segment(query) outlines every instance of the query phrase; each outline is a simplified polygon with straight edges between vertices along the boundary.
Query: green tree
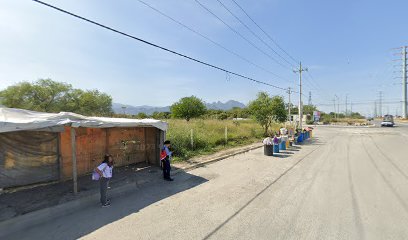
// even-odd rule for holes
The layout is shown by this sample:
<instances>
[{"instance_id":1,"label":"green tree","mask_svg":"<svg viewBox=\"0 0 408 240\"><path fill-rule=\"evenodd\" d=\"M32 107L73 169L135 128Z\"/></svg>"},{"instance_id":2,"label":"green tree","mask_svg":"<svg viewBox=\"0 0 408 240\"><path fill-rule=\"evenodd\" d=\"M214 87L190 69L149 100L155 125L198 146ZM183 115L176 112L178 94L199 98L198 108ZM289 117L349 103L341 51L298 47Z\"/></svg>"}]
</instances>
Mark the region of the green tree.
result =
<instances>
[{"instance_id":1,"label":"green tree","mask_svg":"<svg viewBox=\"0 0 408 240\"><path fill-rule=\"evenodd\" d=\"M188 121L192 118L200 117L206 113L206 107L202 100L194 96L190 96L192 97L185 97L181 99L177 102L172 105L170 109L174 117L178 118L182 118Z\"/></svg>"},{"instance_id":2,"label":"green tree","mask_svg":"<svg viewBox=\"0 0 408 240\"><path fill-rule=\"evenodd\" d=\"M312 116L313 116L313 112L316 111L317 111L317 107L313 105L304 105L303 108L303 114L306 114L304 115L308 114Z\"/></svg>"},{"instance_id":3,"label":"green tree","mask_svg":"<svg viewBox=\"0 0 408 240\"><path fill-rule=\"evenodd\" d=\"M264 129L264 135L267 135L269 129L271 125L274 121L278 122L282 122L286 120L287 114L286 116L285 104L282 97L276 96L272 98L265 92L261 92L257 94L257 99L251 102L248 107L252 115L255 119Z\"/></svg>"},{"instance_id":4,"label":"green tree","mask_svg":"<svg viewBox=\"0 0 408 240\"><path fill-rule=\"evenodd\" d=\"M281 123L286 121L287 119L287 111L283 97L279 96L275 96L271 98L272 102L272 117L275 122L277 122Z\"/></svg>"},{"instance_id":5,"label":"green tree","mask_svg":"<svg viewBox=\"0 0 408 240\"><path fill-rule=\"evenodd\" d=\"M169 119L170 117L170 113L168 112L153 112L151 116L152 118L157 119Z\"/></svg>"},{"instance_id":6,"label":"green tree","mask_svg":"<svg viewBox=\"0 0 408 240\"><path fill-rule=\"evenodd\" d=\"M108 95L97 90L92 90L84 91L79 89L75 89L69 84L57 82L50 79L40 79L34 83L26 82L22 82L9 87L0 92L0 96L2 99L2 104L8 107L17 108L46 112L53 112L68 111L86 115L110 115L112 112L111 108L112 102L112 98Z\"/></svg>"},{"instance_id":7,"label":"green tree","mask_svg":"<svg viewBox=\"0 0 408 240\"><path fill-rule=\"evenodd\" d=\"M145 113L141 112L139 113L135 116L139 119L143 119L148 118L148 115Z\"/></svg>"}]
</instances>

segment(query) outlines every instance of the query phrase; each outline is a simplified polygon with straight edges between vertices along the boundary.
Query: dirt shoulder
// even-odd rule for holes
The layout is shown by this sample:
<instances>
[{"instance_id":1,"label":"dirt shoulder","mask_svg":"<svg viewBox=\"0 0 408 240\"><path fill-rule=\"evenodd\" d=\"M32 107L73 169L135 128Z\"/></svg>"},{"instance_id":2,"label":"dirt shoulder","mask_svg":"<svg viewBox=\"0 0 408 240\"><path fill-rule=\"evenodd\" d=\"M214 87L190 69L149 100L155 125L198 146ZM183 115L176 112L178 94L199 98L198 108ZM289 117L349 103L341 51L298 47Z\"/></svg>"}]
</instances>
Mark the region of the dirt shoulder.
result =
<instances>
[{"instance_id":1,"label":"dirt shoulder","mask_svg":"<svg viewBox=\"0 0 408 240\"><path fill-rule=\"evenodd\" d=\"M31 187L21 188L17 190L3 192L0 196L0 222L43 209L57 206L66 203L97 195L99 194L99 182L91 180L91 175L83 176L78 179L78 187L79 191L77 195L73 195L73 186L72 181L58 182ZM129 165L129 166L114 168L114 176L110 182L111 191L119 189L129 185L136 186L136 188L140 186L147 186L162 181L162 176L161 169L156 166L151 166L144 164ZM226 149L210 155L195 157L189 160L172 164L173 169L172 174L176 174L182 171L186 171L193 168L245 152L263 146L259 143Z\"/></svg>"}]
</instances>

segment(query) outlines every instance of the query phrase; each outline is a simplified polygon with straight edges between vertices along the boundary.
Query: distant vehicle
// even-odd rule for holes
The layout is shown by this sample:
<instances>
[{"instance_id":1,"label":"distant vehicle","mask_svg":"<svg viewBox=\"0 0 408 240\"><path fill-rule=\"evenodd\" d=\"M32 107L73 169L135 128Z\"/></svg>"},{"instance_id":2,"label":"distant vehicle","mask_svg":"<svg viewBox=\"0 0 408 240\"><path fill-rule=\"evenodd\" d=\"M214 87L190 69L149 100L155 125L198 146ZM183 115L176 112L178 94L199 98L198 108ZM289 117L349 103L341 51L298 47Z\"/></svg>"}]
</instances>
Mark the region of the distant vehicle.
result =
<instances>
[{"instance_id":1,"label":"distant vehicle","mask_svg":"<svg viewBox=\"0 0 408 240\"><path fill-rule=\"evenodd\" d=\"M381 123L381 127L385 127L384 126L388 127L392 127L394 126L394 122L393 117L392 115L385 115L382 122Z\"/></svg>"}]
</instances>

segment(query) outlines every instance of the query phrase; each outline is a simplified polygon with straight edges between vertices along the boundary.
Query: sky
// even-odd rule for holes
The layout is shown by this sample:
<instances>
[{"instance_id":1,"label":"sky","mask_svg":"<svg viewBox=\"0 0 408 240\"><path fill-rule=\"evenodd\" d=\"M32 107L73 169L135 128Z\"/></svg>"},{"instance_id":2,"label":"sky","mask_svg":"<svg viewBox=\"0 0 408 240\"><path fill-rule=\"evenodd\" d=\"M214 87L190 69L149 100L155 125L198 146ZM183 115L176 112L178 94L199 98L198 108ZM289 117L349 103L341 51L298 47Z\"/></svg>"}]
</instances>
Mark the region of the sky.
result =
<instances>
[{"instance_id":1,"label":"sky","mask_svg":"<svg viewBox=\"0 0 408 240\"><path fill-rule=\"evenodd\" d=\"M194 0L142 0L223 47L217 45L161 15L137 0L73 0L69 1L47 0L48 3L150 42L231 71L285 89L289 87L299 92L299 75L293 72L299 60L308 71L303 73L303 102L307 104L310 90L313 102L323 111L333 111L333 98L340 103L340 111L345 111L345 101L354 102L352 111L359 111L366 115L374 114L374 101L378 99L381 91L384 98L383 113L401 113L402 90L400 69L401 61L392 61L401 58L399 49L392 49L408 44L408 33L404 17L408 8L408 0L340 0L336 1L318 0L263 0L253 1L235 0L275 42L268 38L245 14L232 0L219 0L255 33L256 37L215 0L199 0L202 4L229 25L231 29L204 9ZM285 90L253 82L191 61L72 17L29 0L0 0L0 90L22 81L35 81L43 77L71 84L76 88L97 89L112 96L114 102L132 105L168 106L183 97L194 95L207 102L236 100L246 104L255 98L258 91L266 91L270 94L283 96L287 101L288 95ZM299 101L299 93L293 93L291 99L294 104Z\"/></svg>"}]
</instances>

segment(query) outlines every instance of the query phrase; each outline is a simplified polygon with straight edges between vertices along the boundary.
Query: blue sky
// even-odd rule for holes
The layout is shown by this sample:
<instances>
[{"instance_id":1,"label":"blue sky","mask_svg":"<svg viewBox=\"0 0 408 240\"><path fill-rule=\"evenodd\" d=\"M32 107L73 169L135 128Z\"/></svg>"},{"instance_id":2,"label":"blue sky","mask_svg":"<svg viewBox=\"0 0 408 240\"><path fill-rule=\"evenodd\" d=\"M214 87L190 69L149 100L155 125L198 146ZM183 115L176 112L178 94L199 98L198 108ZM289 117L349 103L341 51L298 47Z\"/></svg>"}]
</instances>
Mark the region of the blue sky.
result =
<instances>
[{"instance_id":1,"label":"blue sky","mask_svg":"<svg viewBox=\"0 0 408 240\"><path fill-rule=\"evenodd\" d=\"M0 90L19 81L34 81L40 78L47 78L72 84L75 88L98 89L111 95L115 102L133 105L145 105L162 106L169 105L185 96L195 95L208 102L221 101L232 99L247 103L260 91L267 91L272 95L288 96L284 91L235 77L228 78L225 73L200 65L65 15L31 1L0 0ZM385 101L401 101L401 79L393 79L402 74L392 72L401 70L392 66L399 63L391 61L401 56L393 56L393 48L408 44L408 34L404 17L408 8L408 1L356 0L329 1L271 0L248 1L236 0L259 25L278 42L281 47L308 67L313 79L306 73L304 91L306 95L312 90L312 103L327 104L319 106L324 111L333 111L332 100L335 93L343 104L346 96L356 103L373 101L378 98L378 92L382 89ZM143 0L158 9L269 71L265 71L253 66L160 15L138 1L122 0L111 1L103 0L73 1L49 0L49 3L160 45L256 79L286 88L295 86L298 76L289 69L281 67L242 39L203 9L193 0ZM211 10L265 52L284 63L280 58L253 36L215 0L200 0ZM265 41L285 58L290 58L283 53L259 31L231 0L220 0ZM355 104L353 109L368 114L373 113L374 103L366 104ZM384 105L383 112L388 111L393 114L400 109L400 104ZM291 96L294 102L298 102L298 96ZM273 72L284 79L278 78L268 72ZM344 104L339 109L344 112Z\"/></svg>"}]
</instances>

